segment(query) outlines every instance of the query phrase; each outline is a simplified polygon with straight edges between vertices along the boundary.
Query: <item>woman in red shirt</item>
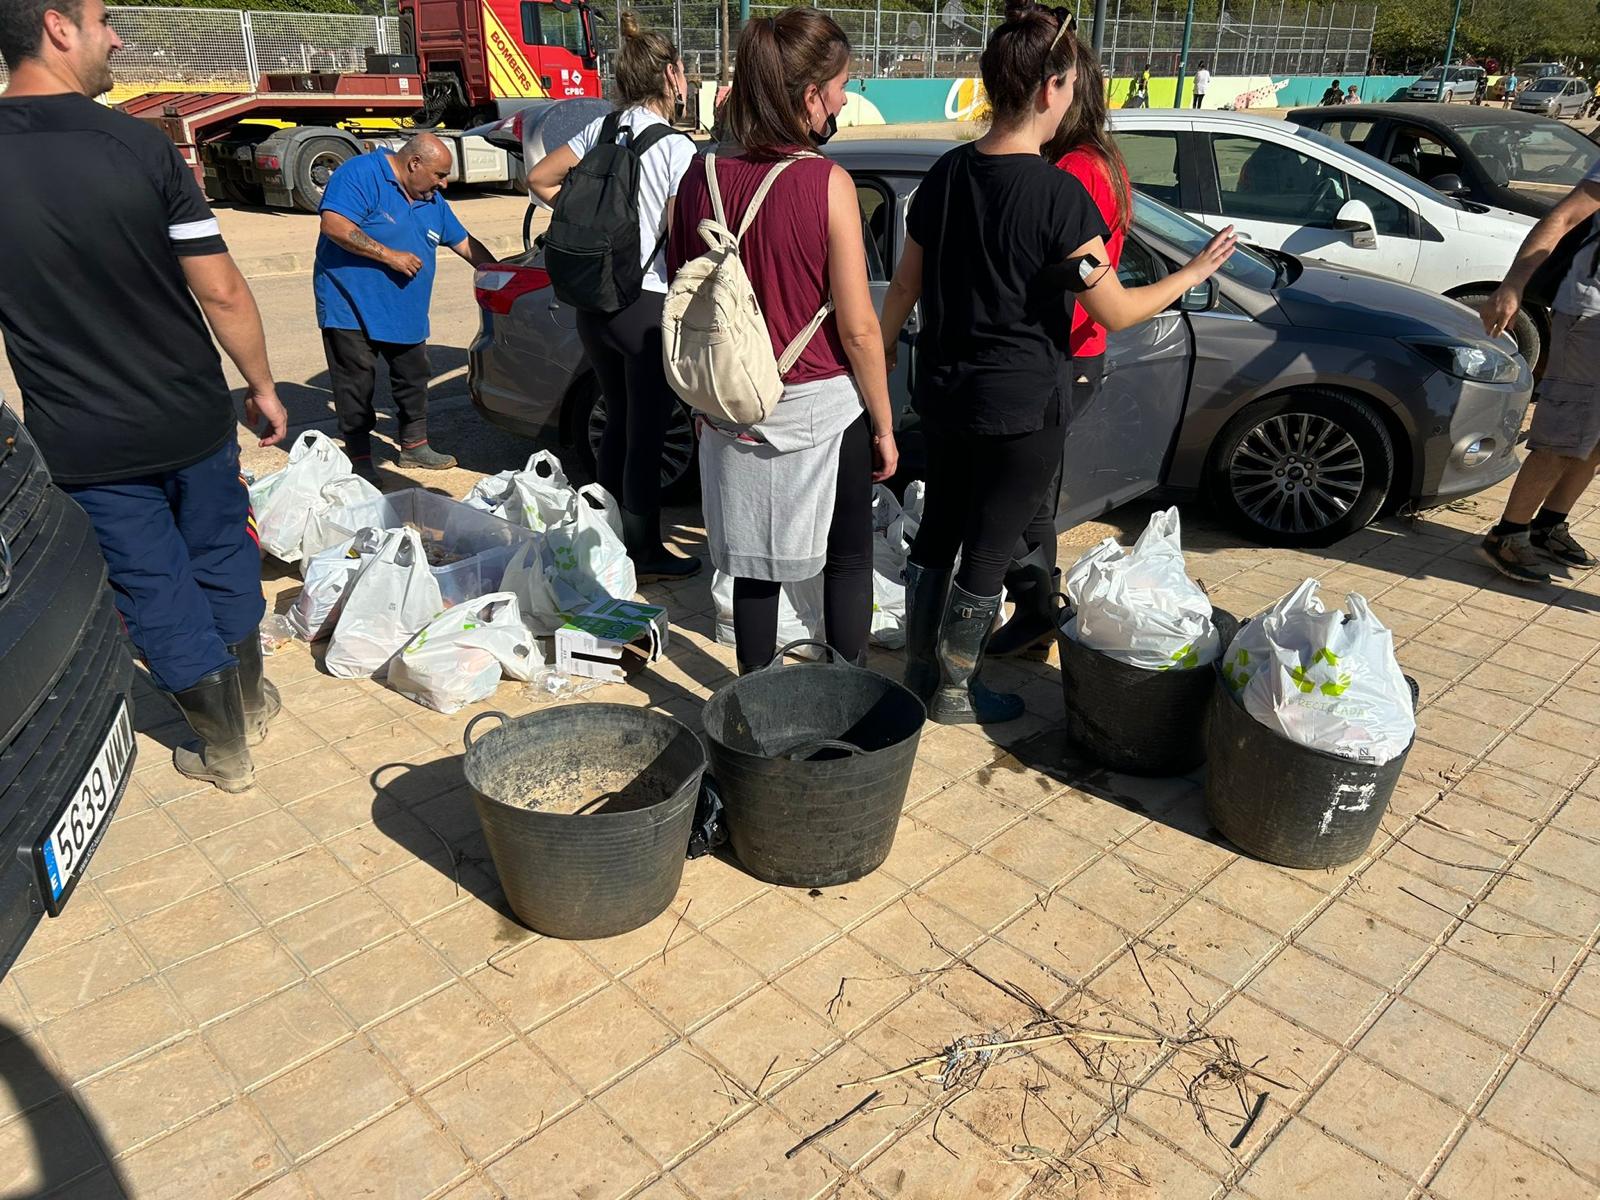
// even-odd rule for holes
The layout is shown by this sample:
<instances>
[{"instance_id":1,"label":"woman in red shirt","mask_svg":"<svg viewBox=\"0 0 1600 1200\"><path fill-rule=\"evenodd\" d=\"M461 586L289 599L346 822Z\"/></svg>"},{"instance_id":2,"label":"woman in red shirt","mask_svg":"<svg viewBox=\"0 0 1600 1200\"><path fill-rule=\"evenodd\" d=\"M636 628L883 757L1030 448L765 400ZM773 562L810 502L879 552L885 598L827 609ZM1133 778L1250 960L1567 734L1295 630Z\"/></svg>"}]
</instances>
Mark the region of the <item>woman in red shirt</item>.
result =
<instances>
[{"instance_id":1,"label":"woman in red shirt","mask_svg":"<svg viewBox=\"0 0 1600 1200\"><path fill-rule=\"evenodd\" d=\"M1104 238L1112 268L1119 266L1127 229L1131 221L1132 195L1125 163L1108 128L1105 80L1096 57L1087 47L1079 46L1076 93L1054 139L1043 149L1043 154L1083 184L1110 233ZM1062 480L1059 469L1026 533L1004 585L1015 606L1011 619L990 638L989 655L1046 658L1055 632L1052 598L1060 590L1055 519ZM1075 303L1069 338L1073 375L1069 421L1084 412L1096 401L1104 378L1106 330Z\"/></svg>"}]
</instances>

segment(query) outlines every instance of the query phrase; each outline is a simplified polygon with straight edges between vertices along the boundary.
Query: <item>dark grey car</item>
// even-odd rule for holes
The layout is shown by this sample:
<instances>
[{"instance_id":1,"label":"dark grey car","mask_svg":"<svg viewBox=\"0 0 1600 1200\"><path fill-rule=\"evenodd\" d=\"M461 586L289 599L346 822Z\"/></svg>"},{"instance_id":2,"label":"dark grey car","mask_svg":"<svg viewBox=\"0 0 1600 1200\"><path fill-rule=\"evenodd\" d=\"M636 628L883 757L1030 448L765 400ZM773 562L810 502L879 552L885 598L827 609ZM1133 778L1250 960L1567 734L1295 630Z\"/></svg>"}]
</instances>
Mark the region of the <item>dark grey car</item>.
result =
<instances>
[{"instance_id":1,"label":"dark grey car","mask_svg":"<svg viewBox=\"0 0 1600 1200\"><path fill-rule=\"evenodd\" d=\"M1385 506L1424 507L1490 487L1516 470L1514 446L1533 384L1528 368L1507 342L1489 342L1473 312L1454 302L1390 280L1242 247L1211 282L1186 294L1172 309L1109 338L1107 383L1097 403L1075 420L1067 434L1061 527L1093 518L1157 486L1206 495L1250 537L1279 545L1322 545L1363 527ZM533 251L476 272L482 327L470 349L469 382L473 402L490 422L519 433L571 444L590 467L605 412L568 309L556 301ZM857 181L872 287L880 302L904 240L904 211L926 171L953 142L880 140L838 143L828 151ZM1119 275L1131 287L1161 278L1200 249L1210 231L1158 202L1139 196ZM663 462L663 483L683 491L694 486L694 433L686 411L679 411ZM890 382L901 411L903 468L913 476L921 456L908 392L914 354L904 353Z\"/></svg>"}]
</instances>

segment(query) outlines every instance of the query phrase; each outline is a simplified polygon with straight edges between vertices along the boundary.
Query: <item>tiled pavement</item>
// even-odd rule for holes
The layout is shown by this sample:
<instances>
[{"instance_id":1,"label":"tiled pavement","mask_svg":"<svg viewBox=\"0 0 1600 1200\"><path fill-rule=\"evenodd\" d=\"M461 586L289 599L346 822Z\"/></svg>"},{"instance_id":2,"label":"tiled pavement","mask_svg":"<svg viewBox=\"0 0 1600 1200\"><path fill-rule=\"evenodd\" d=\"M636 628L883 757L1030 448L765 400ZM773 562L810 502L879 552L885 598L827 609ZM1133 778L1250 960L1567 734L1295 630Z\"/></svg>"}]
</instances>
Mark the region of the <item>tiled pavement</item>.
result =
<instances>
[{"instance_id":1,"label":"tiled pavement","mask_svg":"<svg viewBox=\"0 0 1600 1200\"><path fill-rule=\"evenodd\" d=\"M1192 572L1233 612L1253 612L1310 573L1373 598L1423 691L1420 737L1372 853L1345 870L1295 873L1239 857L1210 831L1195 782L1110 777L1062 753L1056 666L996 669L1024 687L1031 716L989 738L972 730L928 728L894 853L872 877L818 894L765 887L723 860L691 861L671 910L636 934L585 944L538 938L507 919L459 771L458 737L469 716L432 714L375 684L328 679L300 647L268 660L288 709L259 753L260 787L237 798L194 788L171 770L172 710L142 694L139 770L119 815L65 917L43 925L0 991L0 1194L87 1197L649 1197L1087 1197L1580 1198L1600 1188L1600 574L1534 593L1499 585L1470 553L1500 493L1312 553L1267 552L1190 531ZM655 702L691 722L732 658L712 643L703 581L664 590L675 620L672 658L642 682L586 696ZM1040 1007L1090 1033L902 1071L953 1046L1025 1037ZM508 683L494 705L524 712L541 700ZM1600 544L1593 506L1578 529Z\"/></svg>"}]
</instances>

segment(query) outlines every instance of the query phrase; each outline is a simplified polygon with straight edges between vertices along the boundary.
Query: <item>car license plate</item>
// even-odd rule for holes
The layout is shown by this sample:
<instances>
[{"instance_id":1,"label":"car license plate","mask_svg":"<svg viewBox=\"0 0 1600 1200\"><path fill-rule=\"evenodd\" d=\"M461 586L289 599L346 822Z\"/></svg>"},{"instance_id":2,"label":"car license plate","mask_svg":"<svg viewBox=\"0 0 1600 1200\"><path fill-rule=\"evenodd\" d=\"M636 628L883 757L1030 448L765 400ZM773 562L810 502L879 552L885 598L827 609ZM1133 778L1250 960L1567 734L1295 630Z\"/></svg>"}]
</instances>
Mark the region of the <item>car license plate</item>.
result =
<instances>
[{"instance_id":1,"label":"car license plate","mask_svg":"<svg viewBox=\"0 0 1600 1200\"><path fill-rule=\"evenodd\" d=\"M134 735L128 702L122 699L90 767L68 797L47 832L33 850L40 883L49 915L58 916L105 830L125 788L134 757Z\"/></svg>"}]
</instances>

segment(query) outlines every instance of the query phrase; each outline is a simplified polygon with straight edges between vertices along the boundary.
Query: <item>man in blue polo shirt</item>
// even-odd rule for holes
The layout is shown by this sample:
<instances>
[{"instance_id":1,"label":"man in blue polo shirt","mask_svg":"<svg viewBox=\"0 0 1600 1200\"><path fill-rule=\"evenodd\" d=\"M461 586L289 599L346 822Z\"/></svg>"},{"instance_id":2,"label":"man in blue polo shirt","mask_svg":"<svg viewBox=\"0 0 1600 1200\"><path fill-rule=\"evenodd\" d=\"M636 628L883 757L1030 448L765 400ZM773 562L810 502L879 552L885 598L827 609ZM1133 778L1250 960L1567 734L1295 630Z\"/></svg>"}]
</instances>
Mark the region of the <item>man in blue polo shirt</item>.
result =
<instances>
[{"instance_id":1,"label":"man in blue polo shirt","mask_svg":"<svg viewBox=\"0 0 1600 1200\"><path fill-rule=\"evenodd\" d=\"M341 436L358 474L375 483L370 436L375 423L373 400L377 360L385 361L399 418L400 466L439 470L455 467L456 460L429 447L426 423L427 389L431 376L426 344L437 249L444 245L475 266L493 260L493 255L461 225L443 196L451 167L450 151L432 134L417 134L394 153L381 148L347 161L329 179L321 205L321 230L314 267L313 287Z\"/></svg>"}]
</instances>

